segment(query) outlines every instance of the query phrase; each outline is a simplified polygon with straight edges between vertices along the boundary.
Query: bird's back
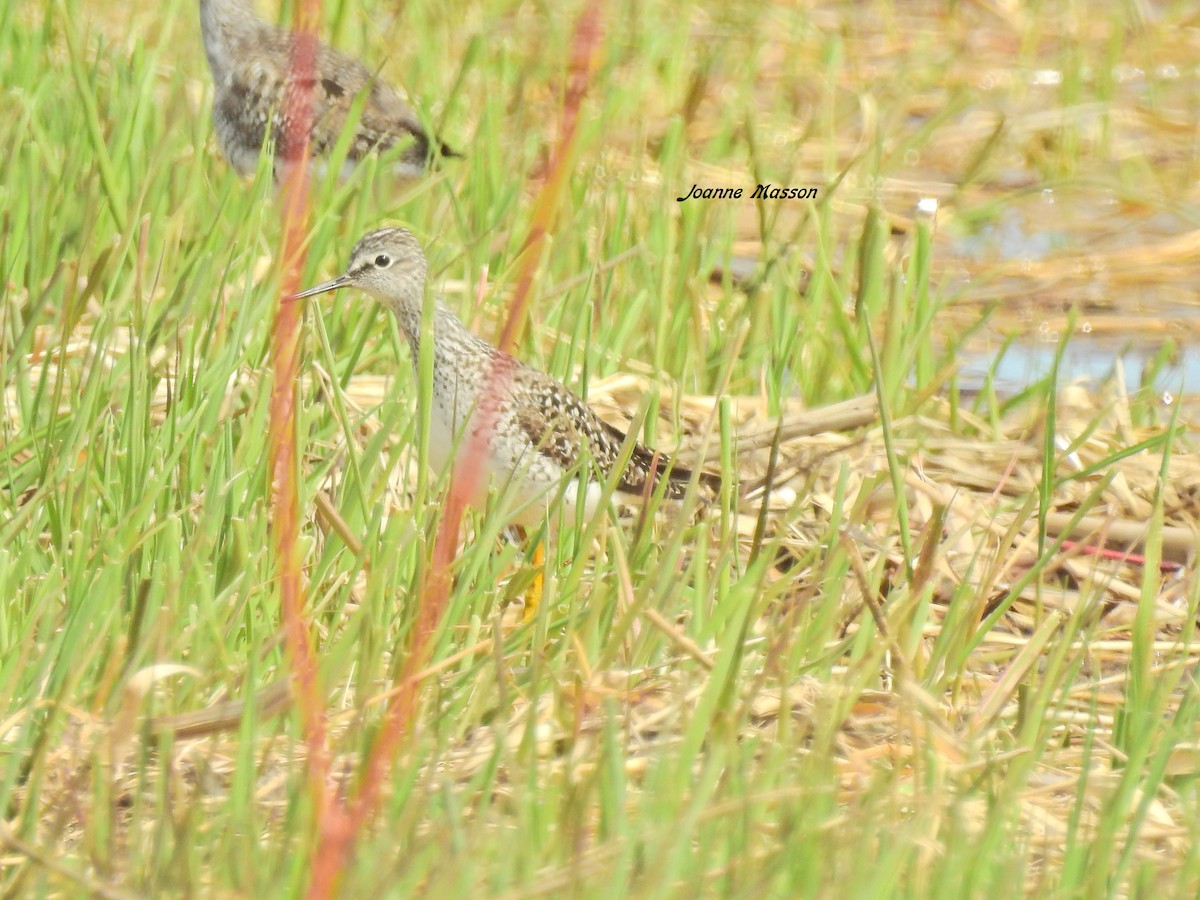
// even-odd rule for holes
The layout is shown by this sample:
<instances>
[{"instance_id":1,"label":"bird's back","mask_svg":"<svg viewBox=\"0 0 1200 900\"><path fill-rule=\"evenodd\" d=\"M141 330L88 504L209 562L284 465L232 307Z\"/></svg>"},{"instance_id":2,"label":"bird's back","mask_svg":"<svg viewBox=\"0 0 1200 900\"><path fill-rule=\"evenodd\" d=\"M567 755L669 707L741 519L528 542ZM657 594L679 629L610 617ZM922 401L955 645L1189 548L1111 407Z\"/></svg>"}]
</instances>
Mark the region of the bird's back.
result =
<instances>
[{"instance_id":1,"label":"bird's back","mask_svg":"<svg viewBox=\"0 0 1200 900\"><path fill-rule=\"evenodd\" d=\"M266 138L271 136L278 156L290 136L287 115L289 90L307 90L312 102L308 152L311 157L325 157L341 137L360 95L363 99L345 161L351 167L372 151L386 151L405 144L399 164L406 174L418 174L428 159L432 141L409 106L393 88L352 57L318 41L312 78L301 81L295 74L293 54L296 38L293 32L254 17L245 7L231 0L201 0L201 19L207 53L215 84L213 122L222 151L236 170L243 175L253 173ZM437 141L436 151L444 156L453 152Z\"/></svg>"}]
</instances>

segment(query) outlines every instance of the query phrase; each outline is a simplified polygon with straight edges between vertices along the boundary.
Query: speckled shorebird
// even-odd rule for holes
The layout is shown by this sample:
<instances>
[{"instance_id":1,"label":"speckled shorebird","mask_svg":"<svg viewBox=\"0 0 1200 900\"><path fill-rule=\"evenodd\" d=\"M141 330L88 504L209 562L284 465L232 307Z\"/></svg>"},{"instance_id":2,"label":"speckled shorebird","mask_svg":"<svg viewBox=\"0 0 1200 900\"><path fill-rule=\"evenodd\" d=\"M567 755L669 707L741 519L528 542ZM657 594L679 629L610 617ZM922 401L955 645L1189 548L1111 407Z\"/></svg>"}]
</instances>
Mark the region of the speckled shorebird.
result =
<instances>
[{"instance_id":1,"label":"speckled shorebird","mask_svg":"<svg viewBox=\"0 0 1200 900\"><path fill-rule=\"evenodd\" d=\"M301 84L293 73L294 33L254 17L248 0L200 0L201 27L207 56L215 84L213 120L221 150L235 170L244 176L254 172L266 138L270 136L276 179L283 177L281 150L288 128L286 113L288 92ZM341 176L346 176L366 154L402 146L397 167L399 175L419 175L432 157L457 155L424 130L416 116L395 90L358 61L318 41L312 83L312 118L308 153L316 160L328 155L351 120L354 130ZM355 117L356 103L362 106Z\"/></svg>"},{"instance_id":2,"label":"speckled shorebird","mask_svg":"<svg viewBox=\"0 0 1200 900\"><path fill-rule=\"evenodd\" d=\"M587 404L555 379L534 369L472 333L439 297L435 302L432 324L433 387L429 452L433 466L440 469L467 445L467 427L485 441L487 466L493 481L515 492L513 520L529 528L546 517L548 504L560 494L569 517L582 496L585 516L595 515L603 493L603 484L621 461L626 435L600 418ZM407 229L388 227L368 233L355 245L344 274L294 295L297 299L355 286L393 311L410 347L414 369L419 359L423 297L427 273L427 260L416 238ZM635 442L615 486L620 495L635 500L654 494L672 500L683 499L693 479L705 494L720 490L719 476L674 465L669 457ZM525 601L527 618L535 608L540 589ZM535 564L541 563L541 546L535 547Z\"/></svg>"}]
</instances>

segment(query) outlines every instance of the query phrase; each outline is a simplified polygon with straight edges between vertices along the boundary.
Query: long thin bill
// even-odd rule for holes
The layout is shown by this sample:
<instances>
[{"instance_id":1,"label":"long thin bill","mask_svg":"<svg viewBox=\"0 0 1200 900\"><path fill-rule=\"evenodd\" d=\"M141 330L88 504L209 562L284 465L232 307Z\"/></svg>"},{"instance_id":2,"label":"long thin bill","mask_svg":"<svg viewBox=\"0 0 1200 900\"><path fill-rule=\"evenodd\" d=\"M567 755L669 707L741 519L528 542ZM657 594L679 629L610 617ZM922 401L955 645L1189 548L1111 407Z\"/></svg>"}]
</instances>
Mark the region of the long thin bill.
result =
<instances>
[{"instance_id":1,"label":"long thin bill","mask_svg":"<svg viewBox=\"0 0 1200 900\"><path fill-rule=\"evenodd\" d=\"M296 300L332 291L345 287L349 285L349 280L346 275L341 275L335 278L294 294L290 299Z\"/></svg>"}]
</instances>

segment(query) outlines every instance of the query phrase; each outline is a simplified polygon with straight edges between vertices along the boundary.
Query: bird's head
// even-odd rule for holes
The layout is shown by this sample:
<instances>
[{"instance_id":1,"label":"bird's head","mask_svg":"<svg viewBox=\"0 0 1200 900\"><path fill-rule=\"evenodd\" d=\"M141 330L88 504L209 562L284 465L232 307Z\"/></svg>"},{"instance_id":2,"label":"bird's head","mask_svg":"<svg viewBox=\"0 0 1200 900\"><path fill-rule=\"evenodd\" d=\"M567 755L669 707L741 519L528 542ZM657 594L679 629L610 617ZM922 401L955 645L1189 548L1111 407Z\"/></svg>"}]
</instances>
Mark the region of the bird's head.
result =
<instances>
[{"instance_id":1,"label":"bird's head","mask_svg":"<svg viewBox=\"0 0 1200 900\"><path fill-rule=\"evenodd\" d=\"M360 239L353 249L345 272L339 276L293 295L294 300L349 287L358 288L396 310L409 305L420 306L427 272L427 260L417 240L407 228L387 227L370 232Z\"/></svg>"}]
</instances>

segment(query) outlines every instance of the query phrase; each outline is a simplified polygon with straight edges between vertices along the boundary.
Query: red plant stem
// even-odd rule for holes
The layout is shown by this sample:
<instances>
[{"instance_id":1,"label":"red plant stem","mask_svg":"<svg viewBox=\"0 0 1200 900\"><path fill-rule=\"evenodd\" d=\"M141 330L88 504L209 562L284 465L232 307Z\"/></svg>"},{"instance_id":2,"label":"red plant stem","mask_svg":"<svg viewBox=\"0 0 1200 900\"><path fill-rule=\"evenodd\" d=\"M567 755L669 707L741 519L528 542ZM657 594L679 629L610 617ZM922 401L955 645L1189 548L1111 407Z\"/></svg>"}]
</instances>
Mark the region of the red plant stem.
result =
<instances>
[{"instance_id":1,"label":"red plant stem","mask_svg":"<svg viewBox=\"0 0 1200 900\"><path fill-rule=\"evenodd\" d=\"M1080 554L1095 556L1105 559L1115 560L1132 565L1145 567L1147 560L1145 555L1129 551L1125 551L1068 540L1063 540L1060 546L1065 550L1077 550ZM1159 565L1160 572L1177 571L1182 568L1182 564L1168 560L1162 560Z\"/></svg>"},{"instance_id":2,"label":"red plant stem","mask_svg":"<svg viewBox=\"0 0 1200 900\"><path fill-rule=\"evenodd\" d=\"M562 123L558 143L550 163L546 179L536 199L529 232L523 248L521 266L506 322L498 343L501 350L510 353L514 350L527 317L528 298L545 238L554 224L576 139L579 112L591 78L601 41L601 2L594 0L585 6L574 31L567 87L564 95Z\"/></svg>"},{"instance_id":3,"label":"red plant stem","mask_svg":"<svg viewBox=\"0 0 1200 900\"><path fill-rule=\"evenodd\" d=\"M310 897L328 897L337 886L358 837L377 812L382 790L402 740L414 730L421 679L431 640L445 612L452 586L452 571L463 513L485 488L490 446L500 409L499 401L507 395L514 361L509 355L522 325L540 249L558 208L576 135L579 110L588 87L600 41L601 0L591 0L581 14L573 35L570 75L564 98L563 124L548 175L536 199L522 266L499 347L506 351L494 358L486 387L452 472L451 483L435 542L429 570L418 599L419 607L406 658L382 726L367 756L358 789L336 829L324 830L310 885Z\"/></svg>"},{"instance_id":4,"label":"red plant stem","mask_svg":"<svg viewBox=\"0 0 1200 900\"><path fill-rule=\"evenodd\" d=\"M296 430L297 388L300 331L298 304L290 298L300 287L308 219L309 170L306 164L312 117L312 96L317 46L315 28L319 13L319 0L303 0L296 7L297 25L291 63L294 76L285 100L286 132L278 137L279 170L284 175L281 191L283 229L281 294L276 309L272 350L274 375L270 405L269 454L272 465L272 522L279 568L282 613L292 686L301 718L301 726L307 752L308 776L314 820L319 836L336 828L336 822L343 817L342 810L330 808L329 795L330 756L326 736L326 718L315 652L310 639L297 545L299 525Z\"/></svg>"}]
</instances>

